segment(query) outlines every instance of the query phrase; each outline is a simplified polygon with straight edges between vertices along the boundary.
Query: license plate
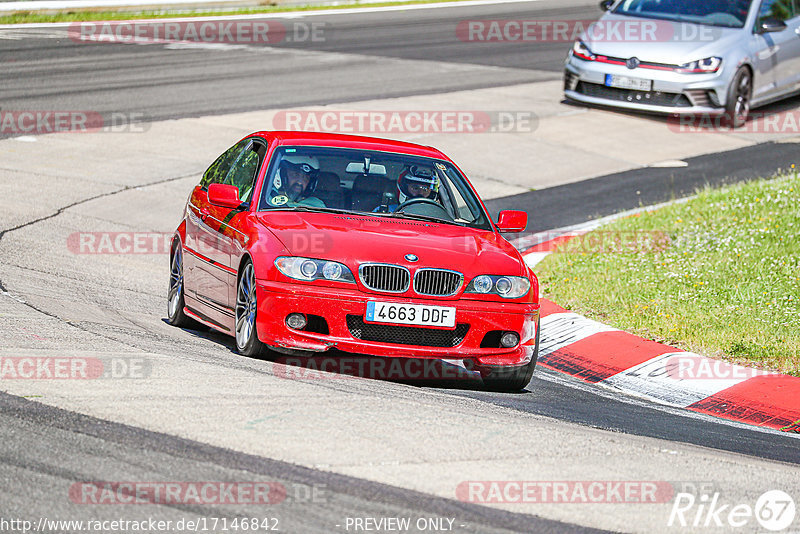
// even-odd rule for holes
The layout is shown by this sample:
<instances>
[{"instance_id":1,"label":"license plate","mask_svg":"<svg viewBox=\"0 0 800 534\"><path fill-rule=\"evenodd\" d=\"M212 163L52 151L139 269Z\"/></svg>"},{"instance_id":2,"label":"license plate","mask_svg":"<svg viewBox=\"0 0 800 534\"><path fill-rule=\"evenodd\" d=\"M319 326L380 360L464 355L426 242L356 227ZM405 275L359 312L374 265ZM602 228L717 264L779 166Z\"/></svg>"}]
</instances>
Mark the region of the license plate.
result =
<instances>
[{"instance_id":1,"label":"license plate","mask_svg":"<svg viewBox=\"0 0 800 534\"><path fill-rule=\"evenodd\" d=\"M454 328L456 316L456 307L450 307L423 305L390 303L370 301L367 305L365 321L371 322L397 324Z\"/></svg>"},{"instance_id":2,"label":"license plate","mask_svg":"<svg viewBox=\"0 0 800 534\"><path fill-rule=\"evenodd\" d=\"M651 91L653 82L651 80L616 75L607 74L605 80L605 85L609 87L647 91Z\"/></svg>"}]
</instances>

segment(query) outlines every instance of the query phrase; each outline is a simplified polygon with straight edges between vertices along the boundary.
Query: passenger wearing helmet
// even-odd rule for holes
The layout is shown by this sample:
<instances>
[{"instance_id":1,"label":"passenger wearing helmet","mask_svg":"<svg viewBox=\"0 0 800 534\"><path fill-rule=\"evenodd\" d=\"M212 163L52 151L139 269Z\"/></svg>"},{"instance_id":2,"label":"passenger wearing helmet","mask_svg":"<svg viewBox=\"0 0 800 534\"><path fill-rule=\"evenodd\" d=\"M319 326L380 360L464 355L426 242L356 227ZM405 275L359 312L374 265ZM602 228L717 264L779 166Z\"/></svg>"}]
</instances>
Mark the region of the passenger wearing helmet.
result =
<instances>
[{"instance_id":1,"label":"passenger wearing helmet","mask_svg":"<svg viewBox=\"0 0 800 534\"><path fill-rule=\"evenodd\" d=\"M413 199L420 198L438 201L439 185L440 180L435 170L430 168L416 165L412 165L407 167L400 173L398 181L398 204L386 206L379 206L375 211L382 211L395 212L400 205Z\"/></svg>"},{"instance_id":2,"label":"passenger wearing helmet","mask_svg":"<svg viewBox=\"0 0 800 534\"><path fill-rule=\"evenodd\" d=\"M273 182L273 186L269 203L274 206L284 206L291 207L298 206L325 207L324 202L311 194L315 191L320 167L318 159L313 156L294 154L289 154L282 159Z\"/></svg>"}]
</instances>

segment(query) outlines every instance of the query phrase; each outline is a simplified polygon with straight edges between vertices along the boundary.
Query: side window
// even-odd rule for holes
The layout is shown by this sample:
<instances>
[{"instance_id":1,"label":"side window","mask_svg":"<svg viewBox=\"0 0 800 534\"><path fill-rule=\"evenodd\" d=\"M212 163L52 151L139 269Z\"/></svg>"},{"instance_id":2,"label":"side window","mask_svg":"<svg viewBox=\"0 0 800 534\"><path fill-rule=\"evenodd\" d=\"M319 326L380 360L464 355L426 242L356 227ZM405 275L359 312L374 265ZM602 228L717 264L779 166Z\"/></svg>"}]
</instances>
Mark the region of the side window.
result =
<instances>
[{"instance_id":1,"label":"side window","mask_svg":"<svg viewBox=\"0 0 800 534\"><path fill-rule=\"evenodd\" d=\"M797 0L763 0L759 13L759 22L765 19L771 18L786 21L794 17L795 13L794 4Z\"/></svg>"},{"instance_id":2,"label":"side window","mask_svg":"<svg viewBox=\"0 0 800 534\"><path fill-rule=\"evenodd\" d=\"M254 186L257 174L266 152L266 146L260 141L255 139L251 139L242 151L237 154L228 171L224 179L221 183L233 185L237 187L239 191L239 197L242 202L249 202Z\"/></svg>"},{"instance_id":3,"label":"side window","mask_svg":"<svg viewBox=\"0 0 800 534\"><path fill-rule=\"evenodd\" d=\"M244 140L229 149L220 156L217 159L205 172L199 185L205 190L211 183L222 183L229 171L238 154L250 143L250 140Z\"/></svg>"}]
</instances>

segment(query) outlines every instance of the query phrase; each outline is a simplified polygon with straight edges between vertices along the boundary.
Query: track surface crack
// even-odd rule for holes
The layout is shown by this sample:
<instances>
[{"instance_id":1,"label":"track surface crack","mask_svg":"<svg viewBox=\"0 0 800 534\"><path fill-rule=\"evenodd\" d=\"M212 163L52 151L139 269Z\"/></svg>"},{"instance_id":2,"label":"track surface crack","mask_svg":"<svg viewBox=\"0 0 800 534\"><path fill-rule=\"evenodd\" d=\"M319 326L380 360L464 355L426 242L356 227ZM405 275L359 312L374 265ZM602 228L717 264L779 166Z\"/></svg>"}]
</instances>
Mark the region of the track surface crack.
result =
<instances>
[{"instance_id":1,"label":"track surface crack","mask_svg":"<svg viewBox=\"0 0 800 534\"><path fill-rule=\"evenodd\" d=\"M0 231L0 242L8 234L54 218L62 214L67 210L91 201L112 196L134 189L144 188L176 181L197 175L195 173L188 174L159 180L139 185L130 185L115 190L100 194L77 201L57 209L55 212L17 226ZM32 304L23 299L18 299L13 297L8 289L0 278L0 292L5 295L19 302L29 308L41 314L54 319L83 332L135 349L140 349L133 345L93 331L82 326L77 322L66 320L54 314Z\"/></svg>"}]
</instances>

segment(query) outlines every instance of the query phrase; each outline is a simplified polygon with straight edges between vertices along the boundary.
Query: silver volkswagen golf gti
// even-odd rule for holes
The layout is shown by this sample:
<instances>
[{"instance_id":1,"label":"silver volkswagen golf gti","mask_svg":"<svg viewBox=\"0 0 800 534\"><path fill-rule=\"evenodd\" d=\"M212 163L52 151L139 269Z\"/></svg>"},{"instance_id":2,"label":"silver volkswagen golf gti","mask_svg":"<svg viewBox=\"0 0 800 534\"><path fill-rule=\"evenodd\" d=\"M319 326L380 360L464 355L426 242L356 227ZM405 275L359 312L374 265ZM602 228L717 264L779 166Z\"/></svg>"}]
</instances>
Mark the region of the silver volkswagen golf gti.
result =
<instances>
[{"instance_id":1,"label":"silver volkswagen golf gti","mask_svg":"<svg viewBox=\"0 0 800 534\"><path fill-rule=\"evenodd\" d=\"M565 96L569 99L586 103L660 113L718 117L734 128L744 125L751 108L763 105L800 91L800 0L605 0L600 6L608 11L575 42L566 62Z\"/></svg>"}]
</instances>

